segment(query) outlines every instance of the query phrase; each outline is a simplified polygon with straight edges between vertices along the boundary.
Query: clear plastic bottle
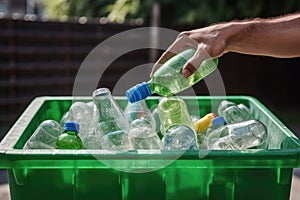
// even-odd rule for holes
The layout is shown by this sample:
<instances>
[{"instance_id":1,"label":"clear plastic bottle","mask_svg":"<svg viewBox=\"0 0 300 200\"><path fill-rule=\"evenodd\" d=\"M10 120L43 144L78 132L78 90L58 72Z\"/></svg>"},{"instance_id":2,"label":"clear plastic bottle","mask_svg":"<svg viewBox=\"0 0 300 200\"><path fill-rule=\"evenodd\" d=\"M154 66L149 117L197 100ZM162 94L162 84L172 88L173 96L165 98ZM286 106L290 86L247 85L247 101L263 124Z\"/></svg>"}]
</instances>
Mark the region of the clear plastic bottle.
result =
<instances>
[{"instance_id":1,"label":"clear plastic bottle","mask_svg":"<svg viewBox=\"0 0 300 200\"><path fill-rule=\"evenodd\" d=\"M34 132L30 138L26 143L24 147L26 149L54 149L56 146L56 141L59 136L63 133L63 129L59 123L53 120L46 120L42 122Z\"/></svg>"},{"instance_id":2,"label":"clear plastic bottle","mask_svg":"<svg viewBox=\"0 0 300 200\"><path fill-rule=\"evenodd\" d=\"M145 126L144 123L145 121L138 119L136 119L137 123L134 123L137 125L133 125L129 132L129 136L134 149L160 149L161 147L161 141L158 135L154 129L152 128L154 127ZM141 122L142 124L138 123Z\"/></svg>"},{"instance_id":3,"label":"clear plastic bottle","mask_svg":"<svg viewBox=\"0 0 300 200\"><path fill-rule=\"evenodd\" d=\"M144 101L140 101L133 103L128 102L127 106L125 107L124 112L125 117L128 121L130 124L134 121L138 119L141 120L148 121L151 127L155 128L156 126L155 120L151 112L147 106L146 102L143 100Z\"/></svg>"},{"instance_id":4,"label":"clear plastic bottle","mask_svg":"<svg viewBox=\"0 0 300 200\"><path fill-rule=\"evenodd\" d=\"M251 115L250 110L245 104L241 103L236 106L243 112L245 116L248 116L248 118L251 118Z\"/></svg>"},{"instance_id":5,"label":"clear plastic bottle","mask_svg":"<svg viewBox=\"0 0 300 200\"><path fill-rule=\"evenodd\" d=\"M218 63L218 59L208 59L204 61L196 72L187 78L184 77L181 72L183 67L189 58L190 59L194 54L195 50L194 49L187 49L174 56L168 60L154 73L152 77L148 82L144 82L133 87L126 91L126 95L129 102L135 102L146 98L151 95L155 93L161 96L171 96L188 88L198 82L211 73L216 69Z\"/></svg>"},{"instance_id":6,"label":"clear plastic bottle","mask_svg":"<svg viewBox=\"0 0 300 200\"><path fill-rule=\"evenodd\" d=\"M160 149L161 145L161 141L155 130L156 126L155 120L147 106L146 102L144 101L140 101L138 102L132 103L128 103L124 110L125 117L129 121L130 125L129 137L130 137L132 145L133 145L134 149Z\"/></svg>"},{"instance_id":7,"label":"clear plastic bottle","mask_svg":"<svg viewBox=\"0 0 300 200\"><path fill-rule=\"evenodd\" d=\"M161 124L160 119L158 115L157 106L152 110L152 115L155 121L156 127L155 125L155 130L158 134L160 131Z\"/></svg>"},{"instance_id":8,"label":"clear plastic bottle","mask_svg":"<svg viewBox=\"0 0 300 200\"><path fill-rule=\"evenodd\" d=\"M171 150L197 150L198 148L197 140L195 136L195 133L191 128L184 125L171 125L167 130L162 139L162 149Z\"/></svg>"},{"instance_id":9,"label":"clear plastic bottle","mask_svg":"<svg viewBox=\"0 0 300 200\"><path fill-rule=\"evenodd\" d=\"M94 114L95 119L94 120L96 123L96 127L103 135L101 138L101 146L103 149L120 150L124 150L133 149L128 135L129 129L129 124L125 117L123 112L119 106L113 98L109 89L105 88L99 88L93 92L93 100L95 105Z\"/></svg>"},{"instance_id":10,"label":"clear plastic bottle","mask_svg":"<svg viewBox=\"0 0 300 200\"><path fill-rule=\"evenodd\" d=\"M196 115L191 115L192 122L195 124L199 119L200 121L200 116Z\"/></svg>"},{"instance_id":11,"label":"clear plastic bottle","mask_svg":"<svg viewBox=\"0 0 300 200\"><path fill-rule=\"evenodd\" d=\"M85 148L88 149L102 149L101 145L101 141L100 143L102 137L104 136L102 134L100 137L95 134L89 134L82 140Z\"/></svg>"},{"instance_id":12,"label":"clear plastic bottle","mask_svg":"<svg viewBox=\"0 0 300 200\"><path fill-rule=\"evenodd\" d=\"M257 120L250 120L242 122L231 124L226 125L214 130L209 133L208 140L208 148L216 150L241 150L259 146L262 148L266 148L267 144L266 145L267 135L267 130L264 124Z\"/></svg>"},{"instance_id":13,"label":"clear plastic bottle","mask_svg":"<svg viewBox=\"0 0 300 200\"><path fill-rule=\"evenodd\" d=\"M56 144L56 148L59 149L82 149L83 147L82 141L78 135L79 131L79 123L73 122L66 122L64 126L64 133L60 135L57 139Z\"/></svg>"},{"instance_id":14,"label":"clear plastic bottle","mask_svg":"<svg viewBox=\"0 0 300 200\"><path fill-rule=\"evenodd\" d=\"M251 117L249 109L243 104L236 105L235 103L229 101L223 100L219 105L218 110L218 114L224 117L227 123L228 124L242 122L250 119Z\"/></svg>"},{"instance_id":15,"label":"clear plastic bottle","mask_svg":"<svg viewBox=\"0 0 300 200\"><path fill-rule=\"evenodd\" d=\"M88 104L84 102L74 102L69 109L63 116L61 120L61 124L64 125L66 122L70 121L79 123L80 129L80 131L78 135L83 139L86 137L90 130L94 128L93 126L94 126L92 119L93 113L93 107Z\"/></svg>"},{"instance_id":16,"label":"clear plastic bottle","mask_svg":"<svg viewBox=\"0 0 300 200\"><path fill-rule=\"evenodd\" d=\"M218 116L213 119L212 120L212 125L205 130L204 132L200 133L197 134L199 147L201 149L207 149L208 147L208 139L209 135L212 131L217 129L227 124L226 123L225 119L221 116Z\"/></svg>"}]
</instances>

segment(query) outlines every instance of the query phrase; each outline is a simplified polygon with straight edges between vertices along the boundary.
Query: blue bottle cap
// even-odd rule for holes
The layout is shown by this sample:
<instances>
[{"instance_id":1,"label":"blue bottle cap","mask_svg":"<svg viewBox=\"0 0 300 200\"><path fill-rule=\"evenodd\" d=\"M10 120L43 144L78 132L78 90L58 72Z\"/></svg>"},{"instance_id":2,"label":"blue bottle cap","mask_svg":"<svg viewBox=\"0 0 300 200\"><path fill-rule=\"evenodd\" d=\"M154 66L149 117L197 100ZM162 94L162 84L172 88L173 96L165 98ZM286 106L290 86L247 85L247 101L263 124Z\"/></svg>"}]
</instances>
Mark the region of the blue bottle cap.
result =
<instances>
[{"instance_id":1,"label":"blue bottle cap","mask_svg":"<svg viewBox=\"0 0 300 200\"><path fill-rule=\"evenodd\" d=\"M66 122L64 126L64 131L73 131L78 133L79 131L79 124L75 122Z\"/></svg>"},{"instance_id":2,"label":"blue bottle cap","mask_svg":"<svg viewBox=\"0 0 300 200\"><path fill-rule=\"evenodd\" d=\"M223 116L217 116L219 117L215 117L212 122L213 127L215 127L221 124L224 125L226 124L226 122Z\"/></svg>"},{"instance_id":3,"label":"blue bottle cap","mask_svg":"<svg viewBox=\"0 0 300 200\"><path fill-rule=\"evenodd\" d=\"M151 95L152 93L148 84L149 83L143 82L127 90L126 93L127 98L130 103L133 103L144 99Z\"/></svg>"}]
</instances>

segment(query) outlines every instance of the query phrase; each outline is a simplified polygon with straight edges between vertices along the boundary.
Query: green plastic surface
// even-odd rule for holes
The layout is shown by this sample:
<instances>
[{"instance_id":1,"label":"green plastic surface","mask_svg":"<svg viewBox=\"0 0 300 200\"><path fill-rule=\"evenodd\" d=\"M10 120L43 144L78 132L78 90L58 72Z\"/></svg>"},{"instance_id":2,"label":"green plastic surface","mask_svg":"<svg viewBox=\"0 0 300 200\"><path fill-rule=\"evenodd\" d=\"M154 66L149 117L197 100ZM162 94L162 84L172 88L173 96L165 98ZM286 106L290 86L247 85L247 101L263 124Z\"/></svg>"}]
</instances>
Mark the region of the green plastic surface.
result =
<instances>
[{"instance_id":1,"label":"green plastic surface","mask_svg":"<svg viewBox=\"0 0 300 200\"><path fill-rule=\"evenodd\" d=\"M59 121L62 116L68 109L73 101L92 101L91 97L38 97L29 105L10 130L0 144L0 168L8 169L11 200L22 200L49 199L54 200L107 199L129 200L156 199L171 200L175 199L240 200L256 199L289 200L292 172L293 168L300 167L300 141L286 126L255 98L246 96L217 96L215 97L182 97L189 108L190 114L199 114L196 110L200 109L200 115L204 116L208 112L216 112L216 106L221 100L225 99L239 103L243 103L250 108L252 115L266 124L269 132L269 149L252 149L241 151L188 151L184 152L172 151L149 151L110 152L102 150L34 150L22 149L27 140L42 121L48 119ZM113 162L119 169L128 168L135 172L146 170L151 171L146 173L131 173L115 169L96 159ZM123 109L127 103L126 97L114 97ZM149 107L156 105L159 99L155 97L151 97L146 100ZM162 168L162 161L174 159L177 155L179 158Z\"/></svg>"}]
</instances>

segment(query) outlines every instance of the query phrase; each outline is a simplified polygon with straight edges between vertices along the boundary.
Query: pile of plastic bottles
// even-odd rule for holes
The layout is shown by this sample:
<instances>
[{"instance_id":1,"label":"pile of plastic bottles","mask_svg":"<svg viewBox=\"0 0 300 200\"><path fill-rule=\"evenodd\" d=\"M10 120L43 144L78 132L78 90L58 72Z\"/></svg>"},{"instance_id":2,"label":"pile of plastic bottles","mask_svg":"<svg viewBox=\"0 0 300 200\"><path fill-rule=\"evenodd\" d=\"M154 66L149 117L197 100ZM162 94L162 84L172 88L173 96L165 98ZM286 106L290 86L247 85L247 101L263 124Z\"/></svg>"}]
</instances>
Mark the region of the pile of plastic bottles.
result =
<instances>
[{"instance_id":1,"label":"pile of plastic bottles","mask_svg":"<svg viewBox=\"0 0 300 200\"><path fill-rule=\"evenodd\" d=\"M236 104L232 102L224 100L219 104L218 108L218 112L219 116L217 116L213 113L209 113L195 123L194 127L197 132L199 148L201 149L222 150L239 150L251 148L255 147L266 148L267 142L267 130L265 125L261 122L255 119L251 116L249 108L243 104Z\"/></svg>"},{"instance_id":2,"label":"pile of plastic bottles","mask_svg":"<svg viewBox=\"0 0 300 200\"><path fill-rule=\"evenodd\" d=\"M62 116L60 123L50 119L42 122L35 131L24 146L27 149L94 149L117 150L148 149L181 150L196 150L201 149L222 150L238 150L256 147L265 148L267 133L266 127L260 122L252 118L248 107L243 104L237 104L227 101L223 101L219 104L218 111L218 115L213 113L208 113L201 118L197 116L191 116L185 102L179 97L175 96L162 98L154 109L151 111L144 100L133 103L128 102L127 106L122 110L114 99L108 88L99 88L93 92L93 101L89 102L77 102L73 103L67 112Z\"/></svg>"}]
</instances>

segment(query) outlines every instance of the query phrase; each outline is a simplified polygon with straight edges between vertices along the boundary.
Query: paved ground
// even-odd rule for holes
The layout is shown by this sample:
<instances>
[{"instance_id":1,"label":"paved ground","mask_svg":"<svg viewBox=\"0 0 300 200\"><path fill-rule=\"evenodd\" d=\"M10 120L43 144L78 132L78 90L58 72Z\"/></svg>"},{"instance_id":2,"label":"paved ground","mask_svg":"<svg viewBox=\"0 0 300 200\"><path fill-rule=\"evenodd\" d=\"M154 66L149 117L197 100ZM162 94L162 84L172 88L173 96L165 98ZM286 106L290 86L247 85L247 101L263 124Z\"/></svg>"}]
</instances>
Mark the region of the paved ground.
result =
<instances>
[{"instance_id":1,"label":"paved ground","mask_svg":"<svg viewBox=\"0 0 300 200\"><path fill-rule=\"evenodd\" d=\"M300 200L300 176L293 176L293 177L292 183L291 190L290 200Z\"/></svg>"},{"instance_id":2,"label":"paved ground","mask_svg":"<svg viewBox=\"0 0 300 200\"><path fill-rule=\"evenodd\" d=\"M292 181L291 191L290 200L300 200L300 169L297 169L294 174ZM10 200L9 189L9 188L8 184L0 184L0 200Z\"/></svg>"}]
</instances>

